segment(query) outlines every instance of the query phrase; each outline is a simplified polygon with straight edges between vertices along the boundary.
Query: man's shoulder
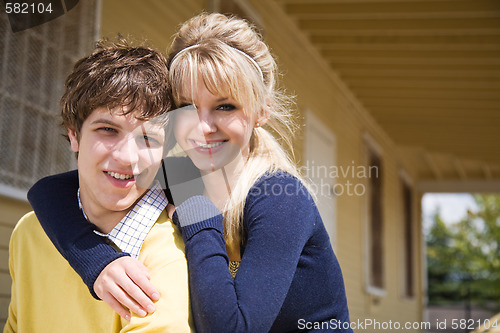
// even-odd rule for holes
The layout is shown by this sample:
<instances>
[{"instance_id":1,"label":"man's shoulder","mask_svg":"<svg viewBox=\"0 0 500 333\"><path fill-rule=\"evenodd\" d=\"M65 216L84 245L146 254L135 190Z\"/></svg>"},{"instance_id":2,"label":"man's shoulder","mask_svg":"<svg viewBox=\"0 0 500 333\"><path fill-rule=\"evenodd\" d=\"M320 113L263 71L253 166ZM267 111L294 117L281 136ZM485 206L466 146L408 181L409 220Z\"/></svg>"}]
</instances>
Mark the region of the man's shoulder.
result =
<instances>
[{"instance_id":1,"label":"man's shoulder","mask_svg":"<svg viewBox=\"0 0 500 333\"><path fill-rule=\"evenodd\" d=\"M164 210L149 232L143 244L140 254L139 259L148 260L161 257L169 261L178 259L185 260L184 247L184 243L181 235L178 229L168 217L166 210Z\"/></svg>"},{"instance_id":2,"label":"man's shoulder","mask_svg":"<svg viewBox=\"0 0 500 333\"><path fill-rule=\"evenodd\" d=\"M58 253L45 233L34 212L32 211L23 216L16 225L12 233L10 243L12 251L15 247L17 253L24 253L24 254L32 252L42 256L42 253L47 253L54 256Z\"/></svg>"},{"instance_id":3,"label":"man's shoulder","mask_svg":"<svg viewBox=\"0 0 500 333\"><path fill-rule=\"evenodd\" d=\"M34 211L26 213L23 217L22 216L14 228L12 235L12 237L19 237L20 234L28 233L33 234L44 233L42 228L38 220Z\"/></svg>"}]
</instances>

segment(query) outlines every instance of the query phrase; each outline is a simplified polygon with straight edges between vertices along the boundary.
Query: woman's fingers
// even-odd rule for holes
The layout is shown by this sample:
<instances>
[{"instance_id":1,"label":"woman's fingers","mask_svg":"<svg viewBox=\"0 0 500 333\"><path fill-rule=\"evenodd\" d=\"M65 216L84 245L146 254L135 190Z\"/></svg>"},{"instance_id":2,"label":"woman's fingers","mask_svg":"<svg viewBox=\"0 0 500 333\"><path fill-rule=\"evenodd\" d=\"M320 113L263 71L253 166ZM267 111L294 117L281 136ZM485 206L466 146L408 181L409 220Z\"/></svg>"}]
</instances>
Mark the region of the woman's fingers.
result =
<instances>
[{"instance_id":1,"label":"woman's fingers","mask_svg":"<svg viewBox=\"0 0 500 333\"><path fill-rule=\"evenodd\" d=\"M131 317L130 311L129 311L125 308L110 294L106 294L106 295L100 298L107 304L117 313L123 318L127 320L128 321L130 321Z\"/></svg>"},{"instance_id":2,"label":"woman's fingers","mask_svg":"<svg viewBox=\"0 0 500 333\"><path fill-rule=\"evenodd\" d=\"M168 205L167 203L167 207L166 207L169 218L172 219L174 213L176 208L177 207L173 205L169 203Z\"/></svg>"},{"instance_id":3,"label":"woman's fingers","mask_svg":"<svg viewBox=\"0 0 500 333\"><path fill-rule=\"evenodd\" d=\"M155 311L155 307L153 302L143 290L140 286L145 284L150 285L145 288L149 288L153 290L152 294L153 293L157 293L156 290L149 280L142 274L137 274L137 272L132 273L127 273L127 277L116 282L127 296L127 301L132 300L135 306L136 304L141 311L145 311L149 313L153 313ZM136 312L135 309L130 307L123 303L126 306L132 311L142 317L142 312L140 313ZM119 294L117 296L123 297L123 295Z\"/></svg>"},{"instance_id":4,"label":"woman's fingers","mask_svg":"<svg viewBox=\"0 0 500 333\"><path fill-rule=\"evenodd\" d=\"M137 260L130 257L122 257L112 262L105 267L96 280L94 284L94 290L100 298L113 308L112 309L125 319L130 320L130 314L127 309L142 317L155 311L154 301L158 300L160 295L156 289L151 283L149 273L146 267Z\"/></svg>"},{"instance_id":5,"label":"woman's fingers","mask_svg":"<svg viewBox=\"0 0 500 333\"><path fill-rule=\"evenodd\" d=\"M139 265L142 266L140 270L136 270L128 271L127 273L130 278L134 283L137 286L141 289L142 293L138 293L134 290L136 293L134 294L130 294L138 303L150 313L153 312L154 308L153 302L159 300L160 294L151 282L148 270L142 263L138 262ZM149 307L152 307L152 311L151 310Z\"/></svg>"},{"instance_id":6,"label":"woman's fingers","mask_svg":"<svg viewBox=\"0 0 500 333\"><path fill-rule=\"evenodd\" d=\"M118 302L123 306L131 311L140 317L143 317L147 315L147 313L134 299L126 289L121 289L120 285L116 285L112 288L108 288L110 289L109 293L113 299L114 299Z\"/></svg>"}]
</instances>

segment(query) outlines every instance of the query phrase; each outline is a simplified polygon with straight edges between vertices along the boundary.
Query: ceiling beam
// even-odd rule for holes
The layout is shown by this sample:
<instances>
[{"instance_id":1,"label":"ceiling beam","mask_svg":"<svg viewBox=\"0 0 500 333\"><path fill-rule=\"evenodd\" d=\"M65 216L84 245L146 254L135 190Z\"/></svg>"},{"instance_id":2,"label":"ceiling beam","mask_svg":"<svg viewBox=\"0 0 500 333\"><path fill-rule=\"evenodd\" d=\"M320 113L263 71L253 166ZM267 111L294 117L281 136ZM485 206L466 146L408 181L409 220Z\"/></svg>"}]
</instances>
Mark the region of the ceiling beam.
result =
<instances>
[{"instance_id":1,"label":"ceiling beam","mask_svg":"<svg viewBox=\"0 0 500 333\"><path fill-rule=\"evenodd\" d=\"M356 89L365 87L368 88L374 87L387 88L404 88L427 89L439 89L445 87L448 89L461 89L465 90L469 89L476 90L487 90L500 91L500 79L493 80L489 80L479 77L475 79L471 77L467 77L467 81L459 80L450 75L447 79L439 76L434 77L429 73L424 72L422 77L414 76L418 73L412 73L413 75L385 77L375 77L375 76L363 78L344 75L340 71L340 75L348 82L350 87L356 92ZM456 78L461 78L457 74Z\"/></svg>"},{"instance_id":2,"label":"ceiling beam","mask_svg":"<svg viewBox=\"0 0 500 333\"><path fill-rule=\"evenodd\" d=\"M466 29L466 30L478 32L482 30L495 30L500 29L500 19L497 17L489 17L485 18L469 18L465 20L458 18L445 18L435 19L431 18L413 19L396 18L392 19L314 19L298 20L300 29L312 31L330 31L334 30L343 31L357 29L376 31L378 30L411 31L425 31Z\"/></svg>"},{"instance_id":3,"label":"ceiling beam","mask_svg":"<svg viewBox=\"0 0 500 333\"><path fill-rule=\"evenodd\" d=\"M377 80L388 78L394 78L403 77L407 80L408 78L415 79L436 78L443 82L450 83L450 81L456 81L455 78L475 78L481 81L495 81L500 84L500 68L500 64L496 65L474 64L468 66L448 65L423 64L411 66L400 64L388 64L376 66L364 64L350 65L336 65L336 70L353 78L360 77L365 78L376 77ZM468 84L468 82L463 83Z\"/></svg>"},{"instance_id":4,"label":"ceiling beam","mask_svg":"<svg viewBox=\"0 0 500 333\"><path fill-rule=\"evenodd\" d=\"M336 44L341 45L360 44L360 45L383 44L391 44L396 45L409 43L410 42L415 45L437 45L441 46L448 45L462 45L467 44L471 45L498 44L499 34L481 35L482 34L461 35L456 34L448 35L439 35L435 34L427 35L407 35L403 36L395 34L393 35L363 35L359 36L347 35L317 35L313 34L309 36L311 42L322 47L328 45Z\"/></svg>"},{"instance_id":5,"label":"ceiling beam","mask_svg":"<svg viewBox=\"0 0 500 333\"><path fill-rule=\"evenodd\" d=\"M334 62L336 58L352 58L353 60L367 58L371 59L376 58L392 59L395 58L406 58L411 59L415 58L422 59L458 59L479 60L478 64L483 64L483 59L496 59L500 58L500 48L495 46L495 49L487 50L475 49L461 50L445 49L421 50L414 49L414 50L392 49L394 50L376 49L365 50L361 49L325 49L321 50L322 54L331 61Z\"/></svg>"},{"instance_id":6,"label":"ceiling beam","mask_svg":"<svg viewBox=\"0 0 500 333\"><path fill-rule=\"evenodd\" d=\"M488 164L484 163L482 163L481 166L482 169L486 179L489 180L493 179L492 178L492 174L491 169Z\"/></svg>"},{"instance_id":7,"label":"ceiling beam","mask_svg":"<svg viewBox=\"0 0 500 333\"><path fill-rule=\"evenodd\" d=\"M363 104L369 109L377 107L414 107L426 108L432 105L433 108L450 108L454 107L458 109L468 109L472 110L477 109L483 109L487 110L489 109L498 110L498 105L489 101L481 100L470 100L464 101L460 100L446 99L430 98L425 100L419 99L391 98L375 97L371 97L363 100Z\"/></svg>"},{"instance_id":8,"label":"ceiling beam","mask_svg":"<svg viewBox=\"0 0 500 333\"><path fill-rule=\"evenodd\" d=\"M442 44L431 43L433 44L412 43L411 39L407 39L407 43L355 43L351 44L341 43L334 43L326 45L317 44L320 49L327 54L335 55L334 51L342 54L342 52L351 51L360 52L358 51L372 52L376 55L380 52L385 52L382 54L392 53L396 52L396 56L400 52L404 54L410 52L417 52L417 56L419 53L434 55L438 52L444 52L444 54L452 52L461 52L466 55L469 52L474 51L473 55L481 53L496 52L500 52L500 45L498 42L489 44L483 43L464 43L458 44L454 43Z\"/></svg>"},{"instance_id":9,"label":"ceiling beam","mask_svg":"<svg viewBox=\"0 0 500 333\"><path fill-rule=\"evenodd\" d=\"M495 104L500 111L500 91L490 90L452 90L444 86L442 90L429 89L401 88L395 88L391 89L385 88L360 88L356 90L357 96L363 99L376 98L380 99L387 98L422 99L420 98L447 100L451 99L466 100L472 101L477 100L496 102Z\"/></svg>"},{"instance_id":10,"label":"ceiling beam","mask_svg":"<svg viewBox=\"0 0 500 333\"><path fill-rule=\"evenodd\" d=\"M484 180L437 180L422 180L417 182L417 189L422 193L427 193L431 192L436 193L500 193L500 181Z\"/></svg>"},{"instance_id":11,"label":"ceiling beam","mask_svg":"<svg viewBox=\"0 0 500 333\"><path fill-rule=\"evenodd\" d=\"M500 112L497 110L458 110L455 108L420 108L398 107L388 108L382 107L384 108L373 108L369 110L372 114L376 115L377 119L382 119L386 118L389 119L394 118L395 115L404 115L404 117L410 117L421 116L425 118L442 117L446 119L456 118L460 119L461 118L473 117L478 118L488 118L492 120L500 120Z\"/></svg>"},{"instance_id":12,"label":"ceiling beam","mask_svg":"<svg viewBox=\"0 0 500 333\"><path fill-rule=\"evenodd\" d=\"M338 30L324 29L320 30L316 29L303 30L304 33L310 36L314 35L317 36L346 37L367 38L392 37L423 37L444 36L442 37L451 36L451 37L458 36L475 36L479 35L490 36L500 36L500 29L496 28L483 28L469 29L468 27L464 27L453 29L420 29L416 28L412 30L410 29L402 29L400 30L396 28L391 29L387 28L373 29L369 29L363 26L364 27L357 27L347 30Z\"/></svg>"},{"instance_id":13,"label":"ceiling beam","mask_svg":"<svg viewBox=\"0 0 500 333\"><path fill-rule=\"evenodd\" d=\"M393 14L411 13L424 14L434 13L438 14L455 13L472 13L480 11L493 11L499 9L498 2L494 0L486 0L464 1L457 0L453 1L393 1L384 1L368 2L370 1L357 2L352 0L347 2L329 1L327 2L313 1L296 2L292 1L284 1L284 5L285 11L291 15L298 16L306 14L325 13L367 14L373 13L378 14L384 14L388 13Z\"/></svg>"},{"instance_id":14,"label":"ceiling beam","mask_svg":"<svg viewBox=\"0 0 500 333\"><path fill-rule=\"evenodd\" d=\"M458 158L454 158L454 162L453 163L456 170L460 178L460 179L464 180L467 179L467 175L459 159Z\"/></svg>"},{"instance_id":15,"label":"ceiling beam","mask_svg":"<svg viewBox=\"0 0 500 333\"><path fill-rule=\"evenodd\" d=\"M423 155L424 159L427 163L433 174L436 180L437 179L442 179L442 174L440 170L435 162L431 156L428 152L423 152Z\"/></svg>"}]
</instances>

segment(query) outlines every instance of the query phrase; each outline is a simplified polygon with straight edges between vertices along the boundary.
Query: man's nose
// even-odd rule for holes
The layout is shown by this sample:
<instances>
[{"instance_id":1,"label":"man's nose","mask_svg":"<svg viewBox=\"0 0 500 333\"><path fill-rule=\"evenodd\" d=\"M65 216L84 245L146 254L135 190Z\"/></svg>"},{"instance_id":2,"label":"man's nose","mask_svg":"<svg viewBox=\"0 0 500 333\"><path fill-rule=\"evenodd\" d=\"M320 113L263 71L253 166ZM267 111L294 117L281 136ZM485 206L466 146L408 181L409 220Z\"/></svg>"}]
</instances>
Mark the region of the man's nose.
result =
<instances>
[{"instance_id":1,"label":"man's nose","mask_svg":"<svg viewBox=\"0 0 500 333\"><path fill-rule=\"evenodd\" d=\"M114 159L122 165L133 166L137 164L139 160L139 148L137 143L134 137L130 136L125 136L118 144L115 148L112 155Z\"/></svg>"}]
</instances>

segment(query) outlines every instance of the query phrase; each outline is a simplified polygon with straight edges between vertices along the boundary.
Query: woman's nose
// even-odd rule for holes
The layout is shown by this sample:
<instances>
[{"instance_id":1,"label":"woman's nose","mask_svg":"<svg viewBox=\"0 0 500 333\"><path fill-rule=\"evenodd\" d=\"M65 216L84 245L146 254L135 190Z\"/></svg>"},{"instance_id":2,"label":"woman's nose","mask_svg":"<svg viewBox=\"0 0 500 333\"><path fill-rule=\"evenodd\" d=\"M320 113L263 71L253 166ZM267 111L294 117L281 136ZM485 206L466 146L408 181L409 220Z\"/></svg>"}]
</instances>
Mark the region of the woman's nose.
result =
<instances>
[{"instance_id":1,"label":"woman's nose","mask_svg":"<svg viewBox=\"0 0 500 333\"><path fill-rule=\"evenodd\" d=\"M212 112L205 110L199 110L198 113L200 123L199 125L201 130L204 135L207 135L213 133L217 131L216 120L213 115Z\"/></svg>"}]
</instances>

